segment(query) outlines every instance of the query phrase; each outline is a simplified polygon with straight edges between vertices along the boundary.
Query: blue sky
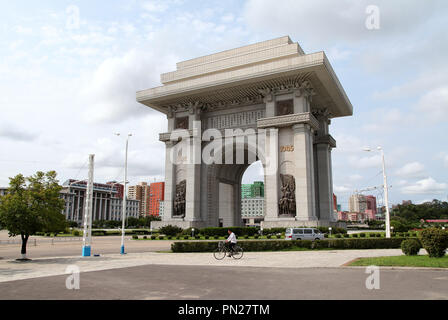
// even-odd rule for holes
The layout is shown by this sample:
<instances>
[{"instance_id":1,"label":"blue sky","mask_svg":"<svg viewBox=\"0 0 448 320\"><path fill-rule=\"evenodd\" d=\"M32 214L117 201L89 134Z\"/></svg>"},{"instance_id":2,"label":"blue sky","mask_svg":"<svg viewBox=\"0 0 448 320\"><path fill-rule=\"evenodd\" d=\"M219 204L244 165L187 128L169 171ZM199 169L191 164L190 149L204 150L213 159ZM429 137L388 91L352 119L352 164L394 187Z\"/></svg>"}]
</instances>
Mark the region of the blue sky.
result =
<instances>
[{"instance_id":1,"label":"blue sky","mask_svg":"<svg viewBox=\"0 0 448 320\"><path fill-rule=\"evenodd\" d=\"M380 154L362 152L364 146L376 147L381 144L385 151L392 204L408 199L419 202L436 198L446 200L448 193L448 146L446 141L448 130L448 65L446 61L448 5L447 1L428 1L300 0L196 1L177 0L147 1L0 1L0 165L0 186L6 186L10 177L18 173L31 174L38 170L56 169L61 180L69 178L85 179L87 172L86 164L89 153L96 153L96 181L119 179L122 175L124 140L112 134L132 132L129 169L132 183L163 179L164 147L157 139L157 134L166 130L166 118L135 102L135 91L159 85L159 73L175 70L175 62L285 35L300 44L306 53L324 50L354 107L354 117L333 119L330 130L338 145L333 152L333 170L334 190L343 208L347 208L348 197L354 190L382 185ZM379 29L370 30L365 26L367 6L374 4L379 10ZM255 165L246 172L244 183L257 179L259 169Z\"/></svg>"}]
</instances>

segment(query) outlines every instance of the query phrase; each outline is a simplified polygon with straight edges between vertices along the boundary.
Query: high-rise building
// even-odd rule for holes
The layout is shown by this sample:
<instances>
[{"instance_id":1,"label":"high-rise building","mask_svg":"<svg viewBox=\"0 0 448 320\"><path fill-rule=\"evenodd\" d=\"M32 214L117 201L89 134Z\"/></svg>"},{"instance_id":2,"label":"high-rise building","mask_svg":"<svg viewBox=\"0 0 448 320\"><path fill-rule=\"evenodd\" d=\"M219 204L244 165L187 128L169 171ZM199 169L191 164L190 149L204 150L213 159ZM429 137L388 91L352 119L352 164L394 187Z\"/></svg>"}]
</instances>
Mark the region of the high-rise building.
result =
<instances>
[{"instance_id":1,"label":"high-rise building","mask_svg":"<svg viewBox=\"0 0 448 320\"><path fill-rule=\"evenodd\" d=\"M350 196L349 203L349 211L352 212L364 213L366 209L367 205L366 204L366 198L364 195L360 194L354 194Z\"/></svg>"},{"instance_id":2,"label":"high-rise building","mask_svg":"<svg viewBox=\"0 0 448 320\"><path fill-rule=\"evenodd\" d=\"M128 197L129 199L138 200L140 201L139 214L140 216L144 216L148 214L149 210L150 187L146 182L142 182L134 186L130 186L128 189Z\"/></svg>"},{"instance_id":3,"label":"high-rise building","mask_svg":"<svg viewBox=\"0 0 448 320\"><path fill-rule=\"evenodd\" d=\"M155 216L159 216L160 214L160 203L164 201L164 193L165 183L163 182L156 182L150 184L149 197L149 209L147 213L149 215Z\"/></svg>"},{"instance_id":4,"label":"high-rise building","mask_svg":"<svg viewBox=\"0 0 448 320\"><path fill-rule=\"evenodd\" d=\"M264 197L264 182L260 181L256 181L252 184L242 184L241 189L241 195L242 199L247 198L260 197Z\"/></svg>"},{"instance_id":5,"label":"high-rise building","mask_svg":"<svg viewBox=\"0 0 448 320\"><path fill-rule=\"evenodd\" d=\"M376 220L377 210L376 199L377 198L371 195L368 195L364 198L366 198L366 208L365 212L367 216L367 219L372 220Z\"/></svg>"},{"instance_id":6,"label":"high-rise building","mask_svg":"<svg viewBox=\"0 0 448 320\"><path fill-rule=\"evenodd\" d=\"M347 219L354 221L357 220L377 220L377 212L376 197L371 195L354 194L350 197L349 204L349 208L350 214ZM355 217L355 213L359 214Z\"/></svg>"}]
</instances>

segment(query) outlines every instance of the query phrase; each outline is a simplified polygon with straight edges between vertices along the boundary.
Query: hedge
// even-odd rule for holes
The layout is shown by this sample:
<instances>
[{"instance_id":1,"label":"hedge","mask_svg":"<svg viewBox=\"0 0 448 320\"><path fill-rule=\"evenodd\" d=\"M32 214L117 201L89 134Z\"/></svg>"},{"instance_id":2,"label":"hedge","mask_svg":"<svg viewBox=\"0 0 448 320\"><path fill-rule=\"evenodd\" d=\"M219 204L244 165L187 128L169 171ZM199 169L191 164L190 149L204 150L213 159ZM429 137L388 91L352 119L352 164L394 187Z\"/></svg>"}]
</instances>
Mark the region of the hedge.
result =
<instances>
[{"instance_id":1,"label":"hedge","mask_svg":"<svg viewBox=\"0 0 448 320\"><path fill-rule=\"evenodd\" d=\"M200 233L204 235L213 236L228 236L228 232L229 228L232 232L234 232L236 236L242 236L246 235L251 236L255 235L258 231L259 230L255 227L210 227L206 228L200 229Z\"/></svg>"},{"instance_id":2,"label":"hedge","mask_svg":"<svg viewBox=\"0 0 448 320\"><path fill-rule=\"evenodd\" d=\"M318 241L304 240L283 240L261 241L239 241L238 244L242 247L244 251L277 251L294 248L317 249L378 249L401 248L401 242L406 238L371 238L349 239L334 239ZM171 246L172 252L213 252L217 247L217 242L205 241L198 242L174 242Z\"/></svg>"}]
</instances>

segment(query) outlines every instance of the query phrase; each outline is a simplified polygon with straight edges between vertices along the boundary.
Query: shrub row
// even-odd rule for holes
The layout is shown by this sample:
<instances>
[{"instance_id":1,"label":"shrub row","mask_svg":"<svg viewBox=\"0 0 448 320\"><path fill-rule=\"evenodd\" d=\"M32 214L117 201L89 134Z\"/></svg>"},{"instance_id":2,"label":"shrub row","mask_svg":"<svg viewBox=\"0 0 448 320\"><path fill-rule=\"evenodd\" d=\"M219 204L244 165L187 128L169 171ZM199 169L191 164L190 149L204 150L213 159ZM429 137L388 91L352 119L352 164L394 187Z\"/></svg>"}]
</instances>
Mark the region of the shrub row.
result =
<instances>
[{"instance_id":1,"label":"shrub row","mask_svg":"<svg viewBox=\"0 0 448 320\"><path fill-rule=\"evenodd\" d=\"M295 248L316 249L322 249L326 248L331 249L379 249L400 248L403 238L364 238L362 239L335 239L318 241L304 240L299 240L287 241L283 240L277 241L239 241L238 244L242 247L244 251L276 251ZM171 247L173 252L213 252L217 247L217 242L202 241L200 242L174 242Z\"/></svg>"},{"instance_id":2,"label":"shrub row","mask_svg":"<svg viewBox=\"0 0 448 320\"><path fill-rule=\"evenodd\" d=\"M258 229L254 227L209 227L207 228L200 229L200 234L204 235L213 236L228 236L228 231L229 229L233 231L237 237L240 236L252 236L258 233Z\"/></svg>"}]
</instances>

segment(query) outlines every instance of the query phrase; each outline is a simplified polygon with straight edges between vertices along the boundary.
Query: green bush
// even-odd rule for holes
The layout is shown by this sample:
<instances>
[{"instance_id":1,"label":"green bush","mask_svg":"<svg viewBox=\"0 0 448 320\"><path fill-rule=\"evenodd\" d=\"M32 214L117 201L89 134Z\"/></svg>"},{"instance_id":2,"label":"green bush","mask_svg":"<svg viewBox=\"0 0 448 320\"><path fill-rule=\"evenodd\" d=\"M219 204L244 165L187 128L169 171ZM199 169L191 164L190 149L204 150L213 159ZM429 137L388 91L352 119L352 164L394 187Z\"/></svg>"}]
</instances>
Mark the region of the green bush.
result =
<instances>
[{"instance_id":1,"label":"green bush","mask_svg":"<svg viewBox=\"0 0 448 320\"><path fill-rule=\"evenodd\" d=\"M190 238L188 237L190 236L187 235L183 236L184 241L185 240L188 240Z\"/></svg>"},{"instance_id":2,"label":"green bush","mask_svg":"<svg viewBox=\"0 0 448 320\"><path fill-rule=\"evenodd\" d=\"M80 236L80 231L79 230L75 230L72 232L73 236Z\"/></svg>"},{"instance_id":3,"label":"green bush","mask_svg":"<svg viewBox=\"0 0 448 320\"><path fill-rule=\"evenodd\" d=\"M403 241L402 240L401 247L402 251L405 255L410 256L417 255L421 248L421 244L418 240L414 239L408 239Z\"/></svg>"},{"instance_id":4,"label":"green bush","mask_svg":"<svg viewBox=\"0 0 448 320\"><path fill-rule=\"evenodd\" d=\"M358 235L362 238L365 238L366 237L366 233L361 233Z\"/></svg>"},{"instance_id":5,"label":"green bush","mask_svg":"<svg viewBox=\"0 0 448 320\"><path fill-rule=\"evenodd\" d=\"M164 235L163 237L162 235L158 237L159 240L163 240L164 239Z\"/></svg>"},{"instance_id":6,"label":"green bush","mask_svg":"<svg viewBox=\"0 0 448 320\"><path fill-rule=\"evenodd\" d=\"M157 237L154 235L153 234L150 238L152 239L150 240L155 240Z\"/></svg>"},{"instance_id":7,"label":"green bush","mask_svg":"<svg viewBox=\"0 0 448 320\"><path fill-rule=\"evenodd\" d=\"M338 233L339 234L335 234L335 237L338 238L342 238L342 235Z\"/></svg>"},{"instance_id":8,"label":"green bush","mask_svg":"<svg viewBox=\"0 0 448 320\"><path fill-rule=\"evenodd\" d=\"M266 237L267 239L271 239L271 235L267 235Z\"/></svg>"},{"instance_id":9,"label":"green bush","mask_svg":"<svg viewBox=\"0 0 448 320\"><path fill-rule=\"evenodd\" d=\"M194 235L196 236L200 234L201 234L201 229L197 228L187 228L182 231L182 235L186 235L191 236L193 234L192 229L194 229Z\"/></svg>"},{"instance_id":10,"label":"green bush","mask_svg":"<svg viewBox=\"0 0 448 320\"><path fill-rule=\"evenodd\" d=\"M170 235L170 236L174 236L177 234L182 232L184 230L181 228L176 226L170 225L166 225L168 226L162 226L164 227L160 228L159 232L167 236Z\"/></svg>"},{"instance_id":11,"label":"green bush","mask_svg":"<svg viewBox=\"0 0 448 320\"><path fill-rule=\"evenodd\" d=\"M205 228L201 229L201 233L204 235L215 236L224 236L224 237L228 236L228 232L229 228L232 232L234 232L237 237L239 236L248 235L250 236L255 234L258 232L257 228L253 227L208 227L210 228Z\"/></svg>"},{"instance_id":12,"label":"green bush","mask_svg":"<svg viewBox=\"0 0 448 320\"><path fill-rule=\"evenodd\" d=\"M352 236L350 237L354 238L358 238L359 235L356 233L350 235Z\"/></svg>"},{"instance_id":13,"label":"green bush","mask_svg":"<svg viewBox=\"0 0 448 320\"><path fill-rule=\"evenodd\" d=\"M448 232L437 228L428 228L421 231L420 236L421 243L423 247L428 253L429 257L441 257L445 255L445 252L448 246Z\"/></svg>"},{"instance_id":14,"label":"green bush","mask_svg":"<svg viewBox=\"0 0 448 320\"><path fill-rule=\"evenodd\" d=\"M147 239L147 238L146 234L144 237L143 235L143 239Z\"/></svg>"},{"instance_id":15,"label":"green bush","mask_svg":"<svg viewBox=\"0 0 448 320\"><path fill-rule=\"evenodd\" d=\"M206 235L205 234L204 239L208 240L210 238L208 237L210 236Z\"/></svg>"},{"instance_id":16,"label":"green bush","mask_svg":"<svg viewBox=\"0 0 448 320\"><path fill-rule=\"evenodd\" d=\"M349 238L351 236L348 234L343 234L344 239L345 238Z\"/></svg>"},{"instance_id":17,"label":"green bush","mask_svg":"<svg viewBox=\"0 0 448 320\"><path fill-rule=\"evenodd\" d=\"M138 240L139 236L138 238L138 235L134 235L133 234L132 239L137 240Z\"/></svg>"},{"instance_id":18,"label":"green bush","mask_svg":"<svg viewBox=\"0 0 448 320\"><path fill-rule=\"evenodd\" d=\"M397 238L391 239L383 238L379 239L373 238L364 238L362 239L335 239L318 241L304 240L292 240L254 241L240 241L238 244L242 247L244 251L277 251L297 248L314 249L379 249L400 248L403 238ZM217 243L204 241L198 242L174 242L171 247L173 252L213 252L217 247Z\"/></svg>"},{"instance_id":19,"label":"green bush","mask_svg":"<svg viewBox=\"0 0 448 320\"><path fill-rule=\"evenodd\" d=\"M375 234L377 238L381 238L382 236L382 234L381 233L377 233Z\"/></svg>"},{"instance_id":20,"label":"green bush","mask_svg":"<svg viewBox=\"0 0 448 320\"><path fill-rule=\"evenodd\" d=\"M281 239L284 238L284 235L277 235L277 239Z\"/></svg>"}]
</instances>

